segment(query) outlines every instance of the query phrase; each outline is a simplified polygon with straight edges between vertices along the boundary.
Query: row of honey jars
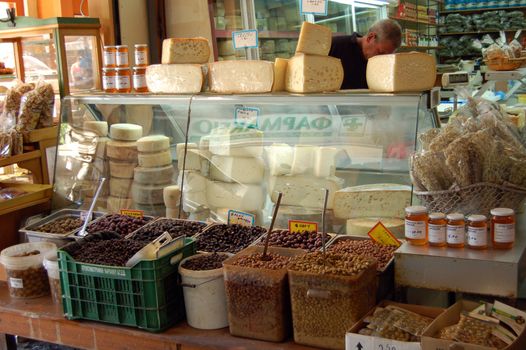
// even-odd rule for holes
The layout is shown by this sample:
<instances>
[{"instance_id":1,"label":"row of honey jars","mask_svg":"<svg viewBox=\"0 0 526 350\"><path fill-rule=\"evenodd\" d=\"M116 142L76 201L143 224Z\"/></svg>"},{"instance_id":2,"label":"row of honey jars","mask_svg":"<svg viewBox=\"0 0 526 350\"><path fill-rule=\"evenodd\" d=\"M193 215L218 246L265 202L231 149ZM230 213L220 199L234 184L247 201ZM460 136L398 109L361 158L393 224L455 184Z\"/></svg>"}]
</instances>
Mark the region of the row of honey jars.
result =
<instances>
[{"instance_id":1,"label":"row of honey jars","mask_svg":"<svg viewBox=\"0 0 526 350\"><path fill-rule=\"evenodd\" d=\"M463 248L466 244L470 249L487 249L489 245L488 232L488 221L485 215L470 215L467 219L467 225L463 214L459 213L453 213L446 215L442 213L432 213L428 214L427 208L422 206L414 206L406 208L405 229L405 236L409 243L413 245L423 245L427 244L438 247ZM515 240L515 214L512 209L504 208L496 208L491 210L490 230L491 240L493 247L499 249L509 249L513 247Z\"/></svg>"},{"instance_id":2,"label":"row of honey jars","mask_svg":"<svg viewBox=\"0 0 526 350\"><path fill-rule=\"evenodd\" d=\"M129 93L133 90L137 92L149 92L146 83L146 67L137 67L133 67L133 75L129 68L103 68L102 79L103 90L107 93Z\"/></svg>"},{"instance_id":3,"label":"row of honey jars","mask_svg":"<svg viewBox=\"0 0 526 350\"><path fill-rule=\"evenodd\" d=\"M104 68L125 68L129 67L128 52L128 45L118 45L116 46L104 46L103 53L103 64ZM136 44L134 53L135 63L135 67L144 67L148 66L149 62L149 50L147 44Z\"/></svg>"}]
</instances>

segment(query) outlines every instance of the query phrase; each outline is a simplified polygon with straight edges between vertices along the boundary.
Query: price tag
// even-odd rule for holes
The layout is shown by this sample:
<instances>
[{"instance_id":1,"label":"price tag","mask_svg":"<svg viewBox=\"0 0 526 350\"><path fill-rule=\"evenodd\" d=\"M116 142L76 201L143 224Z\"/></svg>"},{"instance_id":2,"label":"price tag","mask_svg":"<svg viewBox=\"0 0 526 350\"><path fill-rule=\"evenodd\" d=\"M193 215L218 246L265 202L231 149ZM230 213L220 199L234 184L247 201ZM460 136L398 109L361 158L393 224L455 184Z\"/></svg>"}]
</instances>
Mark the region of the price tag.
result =
<instances>
[{"instance_id":1,"label":"price tag","mask_svg":"<svg viewBox=\"0 0 526 350\"><path fill-rule=\"evenodd\" d=\"M242 126L249 128L258 128L259 124L260 109L255 107L236 106L235 109L234 123L237 125Z\"/></svg>"},{"instance_id":2,"label":"price tag","mask_svg":"<svg viewBox=\"0 0 526 350\"><path fill-rule=\"evenodd\" d=\"M301 15L310 14L327 16L328 10L328 0L301 0L300 5L300 11Z\"/></svg>"},{"instance_id":3,"label":"price tag","mask_svg":"<svg viewBox=\"0 0 526 350\"><path fill-rule=\"evenodd\" d=\"M314 222L305 221L297 220L289 220L288 223L289 232L293 233L312 232L318 232L318 223Z\"/></svg>"},{"instance_id":4,"label":"price tag","mask_svg":"<svg viewBox=\"0 0 526 350\"><path fill-rule=\"evenodd\" d=\"M379 221L368 233L369 237L376 242L380 244L399 247L401 244L391 232Z\"/></svg>"},{"instance_id":5,"label":"price tag","mask_svg":"<svg viewBox=\"0 0 526 350\"><path fill-rule=\"evenodd\" d=\"M255 215L235 210L229 210L228 213L228 224L238 224L240 225L249 227L254 226L255 222Z\"/></svg>"},{"instance_id":6,"label":"price tag","mask_svg":"<svg viewBox=\"0 0 526 350\"><path fill-rule=\"evenodd\" d=\"M236 31L232 32L232 40L234 49L253 48L258 48L258 30L242 30L240 31Z\"/></svg>"},{"instance_id":7,"label":"price tag","mask_svg":"<svg viewBox=\"0 0 526 350\"><path fill-rule=\"evenodd\" d=\"M123 209L120 210L120 211L121 216L122 215L124 215L136 218L143 218L144 214L144 211L142 210Z\"/></svg>"}]
</instances>

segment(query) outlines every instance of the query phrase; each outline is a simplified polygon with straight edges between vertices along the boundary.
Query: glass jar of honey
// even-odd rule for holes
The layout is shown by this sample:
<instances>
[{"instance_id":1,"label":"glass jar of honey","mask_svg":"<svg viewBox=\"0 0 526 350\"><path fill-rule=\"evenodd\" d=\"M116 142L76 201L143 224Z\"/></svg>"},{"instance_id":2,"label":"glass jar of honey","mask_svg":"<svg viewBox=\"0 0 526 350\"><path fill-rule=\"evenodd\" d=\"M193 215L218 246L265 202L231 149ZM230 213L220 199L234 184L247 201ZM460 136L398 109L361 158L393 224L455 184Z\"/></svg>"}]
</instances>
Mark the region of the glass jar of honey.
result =
<instances>
[{"instance_id":1,"label":"glass jar of honey","mask_svg":"<svg viewBox=\"0 0 526 350\"><path fill-rule=\"evenodd\" d=\"M131 92L131 73L129 68L116 68L116 91L119 93L127 93Z\"/></svg>"},{"instance_id":2,"label":"glass jar of honey","mask_svg":"<svg viewBox=\"0 0 526 350\"><path fill-rule=\"evenodd\" d=\"M447 246L453 248L463 248L465 244L465 226L464 215L460 213L452 213L447 215L447 223L446 236Z\"/></svg>"},{"instance_id":3,"label":"glass jar of honey","mask_svg":"<svg viewBox=\"0 0 526 350\"><path fill-rule=\"evenodd\" d=\"M470 215L467 220L468 220L467 233L467 244L468 248L480 250L487 249L488 245L488 233L487 220L486 216L482 215Z\"/></svg>"},{"instance_id":4,"label":"glass jar of honey","mask_svg":"<svg viewBox=\"0 0 526 350\"><path fill-rule=\"evenodd\" d=\"M405 236L408 242L413 245L423 245L427 244L428 238L428 212L426 207L422 206L410 206L405 209L406 216L405 217Z\"/></svg>"},{"instance_id":5,"label":"glass jar of honey","mask_svg":"<svg viewBox=\"0 0 526 350\"><path fill-rule=\"evenodd\" d=\"M133 47L135 47L135 55L134 53L135 61L135 66L139 66L144 67L149 65L149 49L147 44L137 44Z\"/></svg>"},{"instance_id":6,"label":"glass jar of honey","mask_svg":"<svg viewBox=\"0 0 526 350\"><path fill-rule=\"evenodd\" d=\"M497 249L509 249L513 247L515 240L515 214L513 209L505 208L495 208L490 211L492 216L491 221L491 235L493 247Z\"/></svg>"},{"instance_id":7,"label":"glass jar of honey","mask_svg":"<svg viewBox=\"0 0 526 350\"><path fill-rule=\"evenodd\" d=\"M128 46L126 45L120 45L116 46L116 66L120 68L125 68L129 67Z\"/></svg>"},{"instance_id":8,"label":"glass jar of honey","mask_svg":"<svg viewBox=\"0 0 526 350\"><path fill-rule=\"evenodd\" d=\"M445 213L436 212L429 214L428 235L429 245L437 247L444 247L447 245L446 238L446 228L447 222Z\"/></svg>"},{"instance_id":9,"label":"glass jar of honey","mask_svg":"<svg viewBox=\"0 0 526 350\"><path fill-rule=\"evenodd\" d=\"M104 46L103 51L103 63L104 67L111 68L117 67L116 66L116 53L117 49L116 46Z\"/></svg>"},{"instance_id":10,"label":"glass jar of honey","mask_svg":"<svg viewBox=\"0 0 526 350\"><path fill-rule=\"evenodd\" d=\"M117 72L115 68L103 68L102 71L102 85L104 92L109 93L114 93L117 91L116 88L116 76Z\"/></svg>"},{"instance_id":11,"label":"glass jar of honey","mask_svg":"<svg viewBox=\"0 0 526 350\"><path fill-rule=\"evenodd\" d=\"M146 67L139 67L135 66L137 67L133 67L133 89L137 92L143 93L144 92L148 92L148 88L146 84Z\"/></svg>"}]
</instances>

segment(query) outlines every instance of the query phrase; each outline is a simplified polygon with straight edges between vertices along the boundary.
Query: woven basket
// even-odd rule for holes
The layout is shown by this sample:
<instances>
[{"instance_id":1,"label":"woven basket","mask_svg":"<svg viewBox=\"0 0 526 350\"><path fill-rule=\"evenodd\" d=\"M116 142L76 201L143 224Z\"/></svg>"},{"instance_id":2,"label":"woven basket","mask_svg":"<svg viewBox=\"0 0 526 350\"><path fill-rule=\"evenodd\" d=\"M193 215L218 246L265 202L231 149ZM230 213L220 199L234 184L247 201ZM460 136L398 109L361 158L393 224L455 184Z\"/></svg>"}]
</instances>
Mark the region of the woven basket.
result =
<instances>
[{"instance_id":1,"label":"woven basket","mask_svg":"<svg viewBox=\"0 0 526 350\"><path fill-rule=\"evenodd\" d=\"M427 208L431 212L442 212L446 213L455 212L459 212L466 215L475 214L482 214L489 217L491 209L499 207L511 208L518 212L521 207L523 202L526 197L526 189L510 184L499 185L491 183L487 183L483 182L460 188L459 187L441 191L421 191L415 190L414 193Z\"/></svg>"},{"instance_id":2,"label":"woven basket","mask_svg":"<svg viewBox=\"0 0 526 350\"><path fill-rule=\"evenodd\" d=\"M509 71L514 70L518 68L526 61L526 57L515 58L499 57L501 58L489 59L484 60L484 61L490 70L499 71Z\"/></svg>"}]
</instances>

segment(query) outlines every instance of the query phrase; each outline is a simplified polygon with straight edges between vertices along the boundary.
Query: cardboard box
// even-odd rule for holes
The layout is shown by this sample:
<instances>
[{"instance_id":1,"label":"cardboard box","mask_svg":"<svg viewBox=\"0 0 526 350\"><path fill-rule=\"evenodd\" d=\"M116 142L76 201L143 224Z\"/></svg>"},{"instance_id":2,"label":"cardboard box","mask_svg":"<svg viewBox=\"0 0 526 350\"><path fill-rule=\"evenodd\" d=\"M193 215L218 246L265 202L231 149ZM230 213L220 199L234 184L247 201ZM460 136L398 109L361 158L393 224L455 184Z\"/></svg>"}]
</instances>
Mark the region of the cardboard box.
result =
<instances>
[{"instance_id":1,"label":"cardboard box","mask_svg":"<svg viewBox=\"0 0 526 350\"><path fill-rule=\"evenodd\" d=\"M418 342L409 342L399 341L377 337L358 334L358 331L366 326L364 319L373 314L376 307L384 307L391 305L425 316L435 319L445 311L443 308L431 307L417 305L396 303L396 302L385 300L378 304L375 308L371 309L368 314L355 324L353 326L346 334L346 350L370 350L385 349L408 350L420 350L422 345Z\"/></svg>"},{"instance_id":2,"label":"cardboard box","mask_svg":"<svg viewBox=\"0 0 526 350\"><path fill-rule=\"evenodd\" d=\"M479 304L471 301L461 300L449 308L434 320L429 327L425 330L421 340L422 350L444 350L448 349L463 350L495 350L495 348L440 339L433 338L442 328L456 324L459 321L462 311L472 311L481 304ZM507 350L522 350L526 349L526 332L523 331L519 336L514 343L503 349Z\"/></svg>"}]
</instances>

